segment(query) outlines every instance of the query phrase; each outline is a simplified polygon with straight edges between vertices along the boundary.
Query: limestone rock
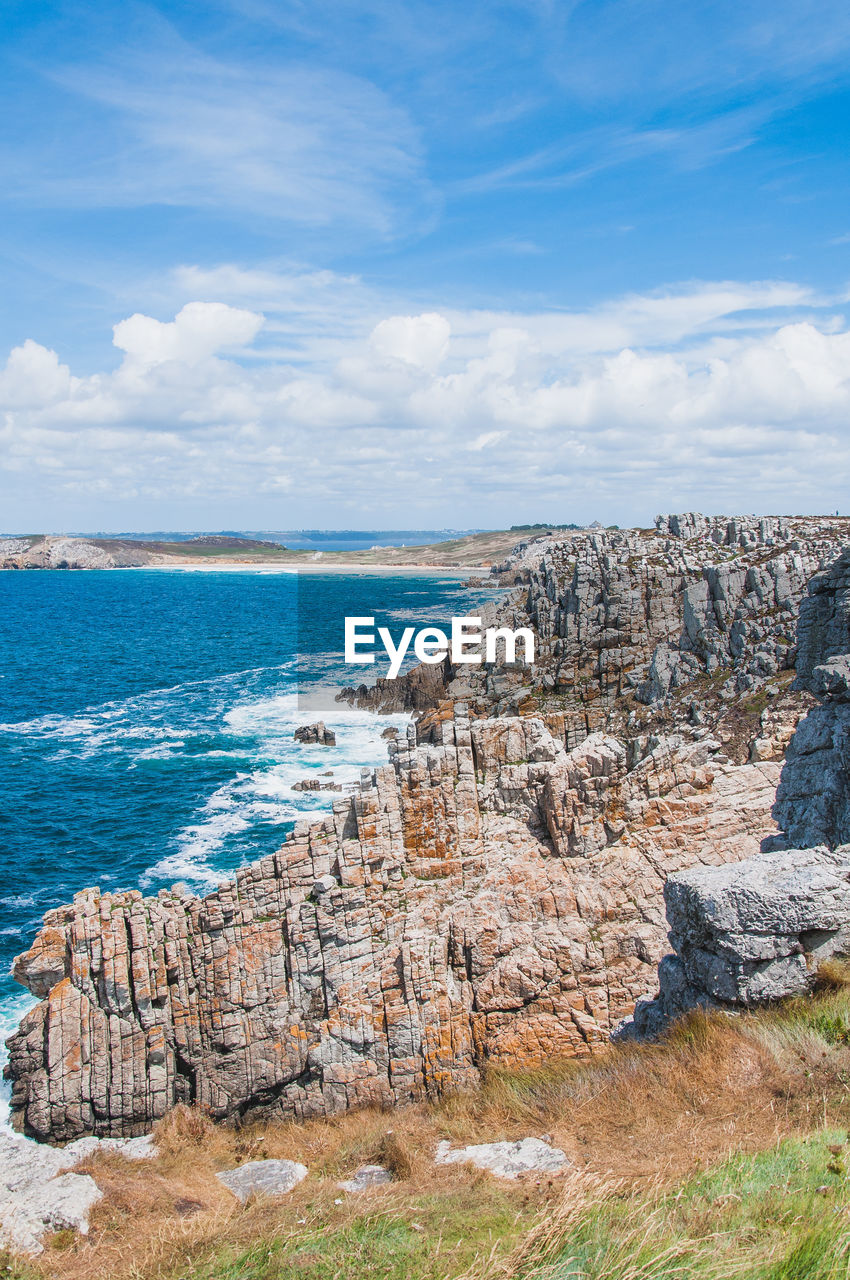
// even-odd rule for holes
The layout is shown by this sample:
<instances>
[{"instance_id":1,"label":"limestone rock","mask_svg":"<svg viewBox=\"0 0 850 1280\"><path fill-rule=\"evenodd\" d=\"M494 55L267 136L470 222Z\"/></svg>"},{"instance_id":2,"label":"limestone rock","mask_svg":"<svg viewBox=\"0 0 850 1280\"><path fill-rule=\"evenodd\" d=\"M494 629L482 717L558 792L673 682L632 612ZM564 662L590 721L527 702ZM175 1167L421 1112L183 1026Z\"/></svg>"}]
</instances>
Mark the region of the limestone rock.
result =
<instances>
[{"instance_id":1,"label":"limestone rock","mask_svg":"<svg viewBox=\"0 0 850 1280\"><path fill-rule=\"evenodd\" d=\"M808 595L800 609L797 640L797 675L799 683L805 687L812 687L815 669L837 658L844 673L847 669L846 657L850 652L850 549L847 549L825 572L814 577L808 585ZM814 686L813 692L823 695L832 691Z\"/></svg>"},{"instance_id":2,"label":"limestone rock","mask_svg":"<svg viewBox=\"0 0 850 1280\"><path fill-rule=\"evenodd\" d=\"M850 842L850 702L848 698L848 674L850 670L850 550L841 555L827 571L812 578L808 595L801 605L798 632L797 684L822 700L800 724L789 745L778 791L774 813L786 846L809 847L823 842L831 847Z\"/></svg>"},{"instance_id":3,"label":"limestone rock","mask_svg":"<svg viewBox=\"0 0 850 1280\"><path fill-rule=\"evenodd\" d=\"M477 1144L452 1150L449 1141L441 1142L436 1151L435 1164L472 1164L477 1168L486 1170L501 1178L514 1179L529 1173L545 1173L556 1174L564 1171L569 1162L565 1152L538 1138L528 1137L521 1140Z\"/></svg>"},{"instance_id":4,"label":"limestone rock","mask_svg":"<svg viewBox=\"0 0 850 1280\"><path fill-rule=\"evenodd\" d=\"M306 1177L308 1172L307 1167L300 1163L283 1159L271 1159L250 1162L232 1170L216 1173L217 1177L244 1206L252 1196L259 1195L274 1197L288 1193Z\"/></svg>"}]
</instances>

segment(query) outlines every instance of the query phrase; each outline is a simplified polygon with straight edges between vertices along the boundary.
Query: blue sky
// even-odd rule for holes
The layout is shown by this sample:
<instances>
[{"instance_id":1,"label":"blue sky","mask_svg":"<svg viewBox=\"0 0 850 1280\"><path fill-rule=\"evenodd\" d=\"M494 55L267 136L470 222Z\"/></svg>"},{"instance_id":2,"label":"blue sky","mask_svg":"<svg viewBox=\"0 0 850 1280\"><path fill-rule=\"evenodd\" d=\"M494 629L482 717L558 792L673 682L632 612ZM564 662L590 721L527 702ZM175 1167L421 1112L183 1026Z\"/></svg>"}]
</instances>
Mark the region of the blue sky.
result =
<instances>
[{"instance_id":1,"label":"blue sky","mask_svg":"<svg viewBox=\"0 0 850 1280\"><path fill-rule=\"evenodd\" d=\"M0 529L497 525L539 519L647 522L658 509L833 510L842 506L850 477L850 342L846 321L850 256L847 141L850 112L850 8L836 0L679 4L642 0L468 4L237 0L160 4L5 3L0 44L0 260L4 300L0 322Z\"/></svg>"}]
</instances>

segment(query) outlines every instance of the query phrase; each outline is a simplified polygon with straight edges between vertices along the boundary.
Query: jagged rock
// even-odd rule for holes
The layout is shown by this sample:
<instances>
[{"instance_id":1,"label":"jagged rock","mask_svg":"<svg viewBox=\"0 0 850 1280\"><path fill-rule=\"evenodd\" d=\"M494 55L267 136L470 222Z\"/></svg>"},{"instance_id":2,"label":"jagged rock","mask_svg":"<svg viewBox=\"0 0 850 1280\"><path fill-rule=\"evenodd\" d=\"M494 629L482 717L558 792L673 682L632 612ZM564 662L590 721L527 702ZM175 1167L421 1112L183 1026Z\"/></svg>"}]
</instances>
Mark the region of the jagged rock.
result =
<instances>
[{"instance_id":1,"label":"jagged rock","mask_svg":"<svg viewBox=\"0 0 850 1280\"><path fill-rule=\"evenodd\" d=\"M529 1173L562 1173L569 1163L566 1153L541 1139L528 1137L521 1140L478 1144L452 1150L449 1141L440 1142L435 1157L436 1164L471 1164L480 1169L486 1170L501 1178L514 1179Z\"/></svg>"},{"instance_id":2,"label":"jagged rock","mask_svg":"<svg viewBox=\"0 0 850 1280\"><path fill-rule=\"evenodd\" d=\"M374 1164L369 1164L358 1167L352 1179L343 1180L338 1182L339 1188L350 1193L357 1193L373 1186L386 1184L393 1181L393 1175L389 1170L380 1165Z\"/></svg>"},{"instance_id":3,"label":"jagged rock","mask_svg":"<svg viewBox=\"0 0 850 1280\"><path fill-rule=\"evenodd\" d=\"M325 792L330 791L337 792L341 792L343 788L341 784L331 782L327 783L320 782L318 779L304 779L293 784L292 789L294 791L304 792L308 791L315 792Z\"/></svg>"},{"instance_id":4,"label":"jagged rock","mask_svg":"<svg viewBox=\"0 0 850 1280\"><path fill-rule=\"evenodd\" d=\"M766 853L730 866L692 869L669 877L664 893L674 955L664 956L659 966L659 993L654 1001L638 1003L633 1023L638 1034L652 1034L688 1009L700 1006L731 1008L749 1007L809 991L821 962L850 951L850 846L833 851L823 848Z\"/></svg>"},{"instance_id":5,"label":"jagged rock","mask_svg":"<svg viewBox=\"0 0 850 1280\"><path fill-rule=\"evenodd\" d=\"M710 541L720 546L732 547L737 546L771 545L777 541L788 541L796 523L787 517L734 517L722 516L706 517L697 512L656 517L655 525L659 533L688 541L696 539Z\"/></svg>"},{"instance_id":6,"label":"jagged rock","mask_svg":"<svg viewBox=\"0 0 850 1280\"><path fill-rule=\"evenodd\" d=\"M17 979L46 993L9 1042L14 1122L39 1137L62 1141L87 1132L116 1135L144 1132L177 1101L196 1102L221 1118L244 1114L301 1116L413 1100L473 1084L488 1061L517 1065L592 1051L646 990L664 946L661 888L665 875L697 861L722 862L755 852L766 832L780 766L772 762L737 767L716 759L718 743L669 735L630 745L598 736L569 753L537 717L472 721L461 707L434 727L440 741L417 745L415 728L389 747L390 764L367 775L356 793L336 799L330 816L298 824L276 855L245 868L203 900L176 889L145 900L139 892L108 894L86 889L70 905L49 913L35 943L15 962Z\"/></svg>"},{"instance_id":7,"label":"jagged rock","mask_svg":"<svg viewBox=\"0 0 850 1280\"><path fill-rule=\"evenodd\" d=\"M810 687L816 668L835 659L842 660L841 667L846 671L846 660L850 650L850 550L846 550L825 572L814 577L808 585L808 595L801 607L797 633L797 678L802 687Z\"/></svg>"},{"instance_id":8,"label":"jagged rock","mask_svg":"<svg viewBox=\"0 0 850 1280\"><path fill-rule=\"evenodd\" d=\"M336 733L325 726L324 722L319 721L315 723L298 727L294 732L294 739L303 744L315 744L327 746L336 746Z\"/></svg>"},{"instance_id":9,"label":"jagged rock","mask_svg":"<svg viewBox=\"0 0 850 1280\"><path fill-rule=\"evenodd\" d=\"M259 1195L274 1197L288 1193L306 1177L308 1172L307 1167L300 1163L283 1159L269 1159L250 1162L231 1170L217 1173L216 1177L223 1183L244 1206L252 1196Z\"/></svg>"},{"instance_id":10,"label":"jagged rock","mask_svg":"<svg viewBox=\"0 0 850 1280\"><path fill-rule=\"evenodd\" d=\"M385 677L379 677L372 686L362 685L342 691L339 697L365 709L383 713L407 712L429 710L446 696L446 682L452 668L447 658L443 663L432 665L418 665L402 677L391 680Z\"/></svg>"},{"instance_id":11,"label":"jagged rock","mask_svg":"<svg viewBox=\"0 0 850 1280\"><path fill-rule=\"evenodd\" d=\"M847 521L777 517L709 518L693 514L659 518L656 530L587 532L545 537L525 545L493 572L498 579L518 577L526 586L506 603L482 607L483 625L531 626L536 634L534 667L454 667L448 659L438 666L417 667L395 680L347 691L350 701L375 710L422 710L446 699L467 701L477 714L526 714L529 700L558 696L560 729L567 746L576 746L590 733L615 729L626 696L654 709L678 696L701 702L711 688L708 681L728 671L741 681L738 692L755 689L794 665L793 636L796 614L810 576L832 561L849 533Z\"/></svg>"}]
</instances>

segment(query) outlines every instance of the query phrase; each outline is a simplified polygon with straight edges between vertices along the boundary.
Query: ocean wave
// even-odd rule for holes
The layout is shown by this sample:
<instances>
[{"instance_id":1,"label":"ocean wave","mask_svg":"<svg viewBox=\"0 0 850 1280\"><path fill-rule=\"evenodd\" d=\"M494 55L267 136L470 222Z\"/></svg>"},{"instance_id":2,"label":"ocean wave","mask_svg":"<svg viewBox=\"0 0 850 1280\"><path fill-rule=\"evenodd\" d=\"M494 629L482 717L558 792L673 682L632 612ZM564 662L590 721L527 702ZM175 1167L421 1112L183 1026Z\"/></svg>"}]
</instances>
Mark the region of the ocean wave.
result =
<instances>
[{"instance_id":1,"label":"ocean wave","mask_svg":"<svg viewBox=\"0 0 850 1280\"><path fill-rule=\"evenodd\" d=\"M188 681L171 686L157 687L125 698L87 706L75 715L66 716L49 714L26 721L0 723L0 732L33 737L64 737L81 736L96 731L111 722L162 704L187 691L213 688L217 686L231 686L247 677L265 675L274 672L292 671L297 664L294 658L283 663L244 669L198 680Z\"/></svg>"},{"instance_id":2,"label":"ocean wave","mask_svg":"<svg viewBox=\"0 0 850 1280\"><path fill-rule=\"evenodd\" d=\"M39 1002L28 991L24 992L16 990L0 1000L0 1130L8 1131L10 1127L9 1119L10 1115L11 1083L2 1078L2 1070L8 1059L8 1052L5 1046L6 1039L16 1031L21 1020L29 1010Z\"/></svg>"},{"instance_id":3,"label":"ocean wave","mask_svg":"<svg viewBox=\"0 0 850 1280\"><path fill-rule=\"evenodd\" d=\"M295 791L293 785L306 778L321 776L345 790L359 781L361 768L386 764L388 747L381 733L390 724L402 731L411 718L405 714L386 717L337 704L327 722L336 730L337 746L329 747L299 743L294 740L294 729L305 720L304 708L297 694L289 692L230 708L224 718L231 735L254 739L256 755L272 756L249 771L241 771L210 795L180 832L172 838L170 851L146 870L140 882L142 888L181 880L197 891L207 891L232 873L237 865L256 856L251 836L261 826L286 828L301 818L315 818L328 811L341 791Z\"/></svg>"}]
</instances>

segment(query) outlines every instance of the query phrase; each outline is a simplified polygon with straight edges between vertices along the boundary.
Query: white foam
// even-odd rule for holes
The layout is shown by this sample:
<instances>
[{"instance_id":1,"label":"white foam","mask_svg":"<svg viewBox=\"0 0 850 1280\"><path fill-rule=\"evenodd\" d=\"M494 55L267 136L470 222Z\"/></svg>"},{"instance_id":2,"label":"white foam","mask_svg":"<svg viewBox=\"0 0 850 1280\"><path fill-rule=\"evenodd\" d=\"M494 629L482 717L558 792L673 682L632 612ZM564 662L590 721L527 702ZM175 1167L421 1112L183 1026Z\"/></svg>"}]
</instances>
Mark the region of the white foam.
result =
<instances>
[{"instance_id":1,"label":"white foam","mask_svg":"<svg viewBox=\"0 0 850 1280\"><path fill-rule=\"evenodd\" d=\"M330 809L339 791L295 791L294 783L332 771L332 776L321 779L344 787L359 781L361 768L386 764L388 747L381 734L390 725L403 730L409 720L409 715L382 716L333 702L334 689L320 688L313 693L319 707L305 705L306 699L289 691L231 707L223 717L228 733L251 741L251 754L263 762L250 772L241 772L211 794L173 841L174 848L145 872L140 884L144 888L163 881L182 880L199 892L208 891L234 870L226 856L228 841L262 825L286 826L303 817L316 817ZM299 743L294 740L294 730L317 710L337 735L337 746L331 747Z\"/></svg>"},{"instance_id":2,"label":"white foam","mask_svg":"<svg viewBox=\"0 0 850 1280\"><path fill-rule=\"evenodd\" d=\"M11 1084L2 1078L2 1070L8 1060L8 1054L5 1043L7 1038L17 1030L20 1022L27 1012L39 1002L27 991L16 992L0 1002L0 1131L10 1131L10 1112Z\"/></svg>"}]
</instances>

